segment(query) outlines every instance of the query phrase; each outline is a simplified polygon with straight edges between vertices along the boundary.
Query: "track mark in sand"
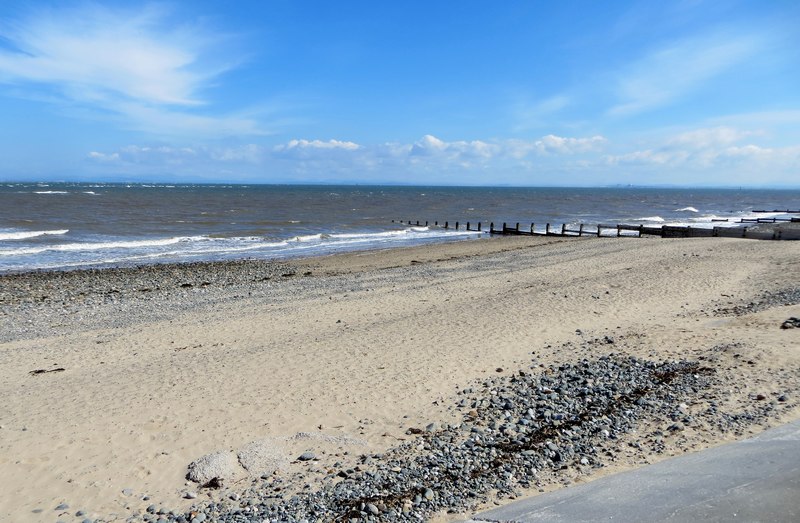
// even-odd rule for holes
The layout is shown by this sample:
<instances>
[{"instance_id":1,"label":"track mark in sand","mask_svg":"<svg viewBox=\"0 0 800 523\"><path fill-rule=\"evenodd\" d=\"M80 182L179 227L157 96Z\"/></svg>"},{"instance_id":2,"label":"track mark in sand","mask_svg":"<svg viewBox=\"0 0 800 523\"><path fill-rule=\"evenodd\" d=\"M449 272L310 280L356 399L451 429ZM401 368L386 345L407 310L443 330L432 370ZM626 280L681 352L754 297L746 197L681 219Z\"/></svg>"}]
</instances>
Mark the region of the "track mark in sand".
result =
<instances>
[{"instance_id":1,"label":"track mark in sand","mask_svg":"<svg viewBox=\"0 0 800 523\"><path fill-rule=\"evenodd\" d=\"M62 372L66 370L65 368L59 367L60 368L50 369L39 369L33 370L28 373L31 375L38 375L47 373Z\"/></svg>"}]
</instances>

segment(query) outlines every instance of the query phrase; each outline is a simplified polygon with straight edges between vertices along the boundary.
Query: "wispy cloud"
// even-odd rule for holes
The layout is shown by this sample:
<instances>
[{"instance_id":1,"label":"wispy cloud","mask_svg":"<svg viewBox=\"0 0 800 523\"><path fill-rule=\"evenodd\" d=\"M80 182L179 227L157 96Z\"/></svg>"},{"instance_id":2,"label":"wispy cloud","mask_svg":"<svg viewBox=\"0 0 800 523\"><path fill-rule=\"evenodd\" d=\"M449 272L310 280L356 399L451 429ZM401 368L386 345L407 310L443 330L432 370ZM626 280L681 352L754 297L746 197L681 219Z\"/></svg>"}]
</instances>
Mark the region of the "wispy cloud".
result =
<instances>
[{"instance_id":1,"label":"wispy cloud","mask_svg":"<svg viewBox=\"0 0 800 523\"><path fill-rule=\"evenodd\" d=\"M547 98L534 100L524 99L519 100L512 105L511 112L516 123L513 127L515 131L522 131L544 127L548 125L551 118L571 104L572 100L566 94L558 94Z\"/></svg>"},{"instance_id":2,"label":"wispy cloud","mask_svg":"<svg viewBox=\"0 0 800 523\"><path fill-rule=\"evenodd\" d=\"M15 87L11 92L32 91L35 97L45 97L66 104L113 115L122 126L143 130L151 129L162 135L198 135L213 128L216 135L233 134L258 134L262 132L254 119L235 115L217 116L204 97L205 91L227 70L235 65L234 61L216 58L214 47L220 47L221 39L189 26L170 23L169 13L161 7L149 6L142 9L115 10L93 4L67 10L33 10L25 18L0 24L0 37L10 44L0 49L0 82Z\"/></svg>"},{"instance_id":3,"label":"wispy cloud","mask_svg":"<svg viewBox=\"0 0 800 523\"><path fill-rule=\"evenodd\" d=\"M608 110L608 114L615 116L624 116L651 110L665 106L700 88L713 78L729 70L750 58L765 47L764 41L756 35L721 32L710 36L690 38L672 42L650 52L621 72L616 84L616 92L619 102Z\"/></svg>"}]
</instances>

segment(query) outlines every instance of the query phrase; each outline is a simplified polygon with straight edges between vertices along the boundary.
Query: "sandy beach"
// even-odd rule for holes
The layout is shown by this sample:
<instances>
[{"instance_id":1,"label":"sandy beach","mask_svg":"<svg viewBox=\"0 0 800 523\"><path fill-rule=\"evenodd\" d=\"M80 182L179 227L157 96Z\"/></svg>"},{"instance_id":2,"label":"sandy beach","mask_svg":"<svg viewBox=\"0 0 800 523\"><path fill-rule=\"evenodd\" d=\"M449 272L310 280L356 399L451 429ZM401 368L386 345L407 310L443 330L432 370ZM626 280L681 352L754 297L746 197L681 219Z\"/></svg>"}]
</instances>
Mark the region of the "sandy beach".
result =
<instances>
[{"instance_id":1,"label":"sandy beach","mask_svg":"<svg viewBox=\"0 0 800 523\"><path fill-rule=\"evenodd\" d=\"M685 359L701 363L715 375L709 390L673 408L692 414L674 430L675 419L652 420L615 440L618 451L592 466L572 465L538 479L520 493L531 494L751 435L800 416L800 328L780 328L789 317L800 317L800 243L713 238L682 239L634 238L503 238L323 257L279 263L245 262L62 273L33 273L0 278L0 521L123 521L156 505L177 512L208 499L232 501L261 478L244 470L214 490L186 480L188 464L209 453L240 450L255 441L274 447L280 467L270 478L284 481L287 489L314 490L365 454L379 454L420 437L426 427L460 423L469 407L458 409L459 392L483 381L615 353L655 361ZM658 429L665 434L657 452L638 443ZM431 520L458 520L464 512L430 514ZM493 507L494 496L475 501Z\"/></svg>"}]
</instances>

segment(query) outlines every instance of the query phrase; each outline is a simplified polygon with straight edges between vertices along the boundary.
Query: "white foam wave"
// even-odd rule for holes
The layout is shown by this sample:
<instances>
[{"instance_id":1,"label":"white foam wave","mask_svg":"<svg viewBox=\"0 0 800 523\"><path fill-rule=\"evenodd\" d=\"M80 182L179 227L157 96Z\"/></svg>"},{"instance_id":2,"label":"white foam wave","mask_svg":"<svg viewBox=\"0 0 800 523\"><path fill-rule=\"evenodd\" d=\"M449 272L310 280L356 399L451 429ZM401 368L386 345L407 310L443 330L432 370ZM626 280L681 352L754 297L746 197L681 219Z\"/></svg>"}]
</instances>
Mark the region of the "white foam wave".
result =
<instances>
[{"instance_id":1,"label":"white foam wave","mask_svg":"<svg viewBox=\"0 0 800 523\"><path fill-rule=\"evenodd\" d=\"M46 235L63 235L70 231L67 229L62 230L31 231L5 232L0 232L0 241L28 239Z\"/></svg>"},{"instance_id":2,"label":"white foam wave","mask_svg":"<svg viewBox=\"0 0 800 523\"><path fill-rule=\"evenodd\" d=\"M118 265L137 263L183 261L198 259L234 259L246 253L259 257L281 258L403 245L424 241L431 241L479 236L484 233L473 231L459 231L422 227L410 227L405 229L374 232L346 233L323 233L293 237L288 239L271 239L259 236L225 237L196 236L124 241L118 240L58 244L45 246L28 246L17 249L0 249L0 271L7 270L41 268ZM34 260L22 261L31 256ZM19 266L14 260L20 258Z\"/></svg>"},{"instance_id":3,"label":"white foam wave","mask_svg":"<svg viewBox=\"0 0 800 523\"><path fill-rule=\"evenodd\" d=\"M649 217L645 217L637 218L636 221L647 221L652 222L661 223L665 222L664 218L663 218L659 216L651 216Z\"/></svg>"},{"instance_id":4,"label":"white foam wave","mask_svg":"<svg viewBox=\"0 0 800 523\"><path fill-rule=\"evenodd\" d=\"M47 191L34 191L35 194L69 194L69 192L67 191L53 191L49 190Z\"/></svg>"},{"instance_id":5,"label":"white foam wave","mask_svg":"<svg viewBox=\"0 0 800 523\"><path fill-rule=\"evenodd\" d=\"M70 243L29 248L4 250L0 250L0 256L25 255L37 254L45 252L73 252L124 249L132 249L163 246L183 242L187 242L209 240L207 237L199 236L197 237L178 237L150 240L119 241L88 243Z\"/></svg>"},{"instance_id":6,"label":"white foam wave","mask_svg":"<svg viewBox=\"0 0 800 523\"><path fill-rule=\"evenodd\" d=\"M676 212L691 212L696 213L700 211L694 207L689 206L690 207L679 208L681 209L676 209L675 213Z\"/></svg>"},{"instance_id":7,"label":"white foam wave","mask_svg":"<svg viewBox=\"0 0 800 523\"><path fill-rule=\"evenodd\" d=\"M292 237L292 241L302 243L322 240L327 238L330 236L323 234L314 234L310 235L297 236L293 238Z\"/></svg>"}]
</instances>

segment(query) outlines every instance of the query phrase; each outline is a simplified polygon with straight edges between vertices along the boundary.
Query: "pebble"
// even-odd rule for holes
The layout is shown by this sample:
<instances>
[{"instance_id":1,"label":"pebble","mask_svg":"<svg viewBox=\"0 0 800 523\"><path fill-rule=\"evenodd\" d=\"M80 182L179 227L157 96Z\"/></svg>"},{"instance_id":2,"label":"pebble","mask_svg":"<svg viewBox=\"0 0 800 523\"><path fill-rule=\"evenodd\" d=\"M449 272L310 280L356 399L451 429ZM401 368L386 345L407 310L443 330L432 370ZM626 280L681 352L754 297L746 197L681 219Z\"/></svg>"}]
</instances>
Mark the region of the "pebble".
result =
<instances>
[{"instance_id":1,"label":"pebble","mask_svg":"<svg viewBox=\"0 0 800 523\"><path fill-rule=\"evenodd\" d=\"M297 458L300 461L310 461L316 459L316 457L315 453L308 451L303 453Z\"/></svg>"},{"instance_id":2,"label":"pebble","mask_svg":"<svg viewBox=\"0 0 800 523\"><path fill-rule=\"evenodd\" d=\"M57 506L56 506L54 510L65 510L69 508L69 505L66 503L62 503Z\"/></svg>"}]
</instances>

